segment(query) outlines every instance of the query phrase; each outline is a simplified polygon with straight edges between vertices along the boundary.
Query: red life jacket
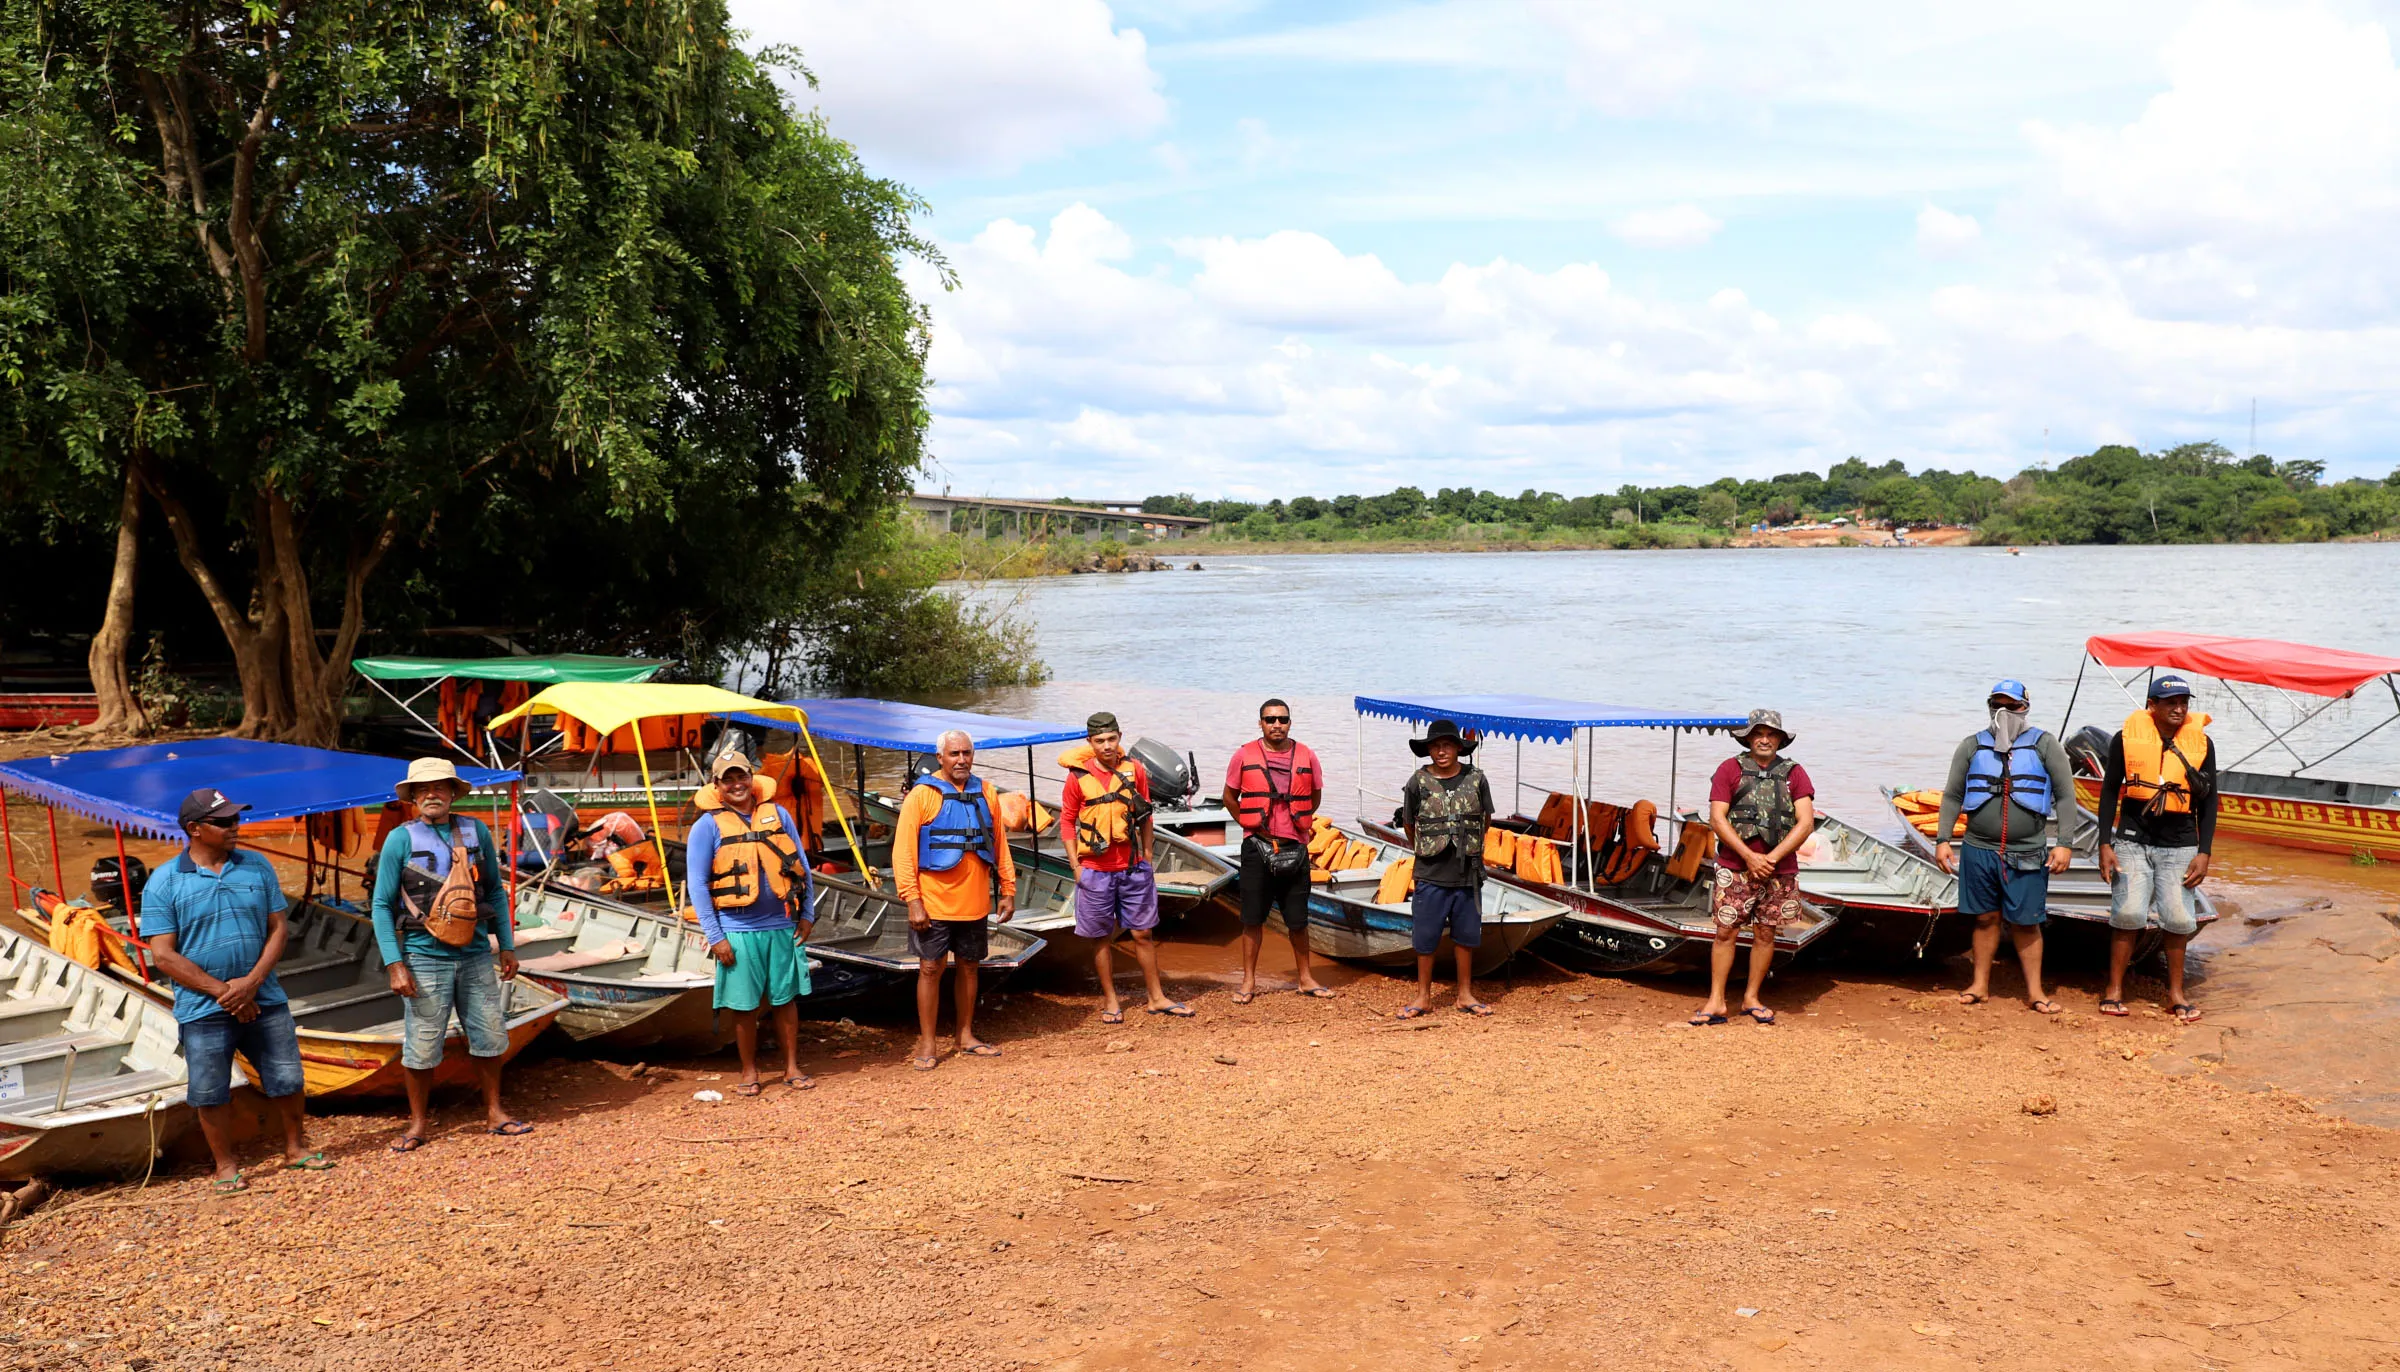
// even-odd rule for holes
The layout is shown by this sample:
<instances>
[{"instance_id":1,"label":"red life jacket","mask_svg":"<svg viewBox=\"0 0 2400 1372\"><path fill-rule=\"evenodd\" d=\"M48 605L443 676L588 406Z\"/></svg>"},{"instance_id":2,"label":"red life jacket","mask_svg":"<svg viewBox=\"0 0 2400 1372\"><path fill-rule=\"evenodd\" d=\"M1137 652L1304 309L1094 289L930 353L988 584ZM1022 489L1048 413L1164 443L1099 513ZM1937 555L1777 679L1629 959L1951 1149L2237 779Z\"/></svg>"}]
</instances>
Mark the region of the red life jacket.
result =
<instances>
[{"instance_id":1,"label":"red life jacket","mask_svg":"<svg viewBox=\"0 0 2400 1372\"><path fill-rule=\"evenodd\" d=\"M1273 792L1264 740L1251 740L1234 755L1239 782L1236 792L1237 819L1244 830L1264 834L1274 799L1287 800L1294 831L1304 836L1309 834L1323 784L1314 753L1295 741L1290 752L1290 794L1280 796Z\"/></svg>"}]
</instances>

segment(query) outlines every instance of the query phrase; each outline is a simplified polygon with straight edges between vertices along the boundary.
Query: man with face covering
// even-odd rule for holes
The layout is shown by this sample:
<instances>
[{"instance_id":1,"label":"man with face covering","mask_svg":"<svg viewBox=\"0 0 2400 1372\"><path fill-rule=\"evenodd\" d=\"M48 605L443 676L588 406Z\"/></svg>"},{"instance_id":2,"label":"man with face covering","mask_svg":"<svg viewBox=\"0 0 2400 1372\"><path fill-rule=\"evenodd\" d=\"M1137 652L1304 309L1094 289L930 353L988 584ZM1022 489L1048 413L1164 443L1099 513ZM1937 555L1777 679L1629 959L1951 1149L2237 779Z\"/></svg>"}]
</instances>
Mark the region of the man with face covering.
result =
<instances>
[{"instance_id":1,"label":"man with face covering","mask_svg":"<svg viewBox=\"0 0 2400 1372\"><path fill-rule=\"evenodd\" d=\"M2008 926L2023 969L2029 1008L2048 1016L2064 1008L2047 996L2040 979L2049 874L2066 871L2072 853L2060 837L2059 810L2074 798L2068 760L2057 736L2028 722L2029 698L2023 683L2012 679L1995 683L1987 697L1990 725L1962 741L1953 755L1937 823L1936 858L1943 870L1959 875L1958 911L1974 917L1972 983L1959 997L1968 1006L1985 1002L2003 922ZM1950 839L1961 812L1967 815L1963 860Z\"/></svg>"}]
</instances>

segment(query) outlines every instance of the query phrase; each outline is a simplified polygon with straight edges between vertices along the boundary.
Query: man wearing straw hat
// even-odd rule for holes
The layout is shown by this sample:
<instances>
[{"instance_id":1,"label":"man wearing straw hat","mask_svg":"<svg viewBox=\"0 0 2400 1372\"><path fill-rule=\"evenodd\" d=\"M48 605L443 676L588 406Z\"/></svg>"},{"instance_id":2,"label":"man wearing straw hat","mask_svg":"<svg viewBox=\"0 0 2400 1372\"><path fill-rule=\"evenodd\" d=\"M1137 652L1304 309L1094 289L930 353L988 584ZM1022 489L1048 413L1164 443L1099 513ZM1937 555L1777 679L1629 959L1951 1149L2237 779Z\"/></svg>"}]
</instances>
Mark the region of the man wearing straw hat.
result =
<instances>
[{"instance_id":1,"label":"man wearing straw hat","mask_svg":"<svg viewBox=\"0 0 2400 1372\"><path fill-rule=\"evenodd\" d=\"M732 1013L741 1072L735 1093L753 1097L762 1091L757 1059L760 1018L771 1011L784 1056L783 1084L797 1091L815 1086L798 1062L798 998L811 989L794 914L813 926L813 877L799 843L799 829L785 808L760 797L751 762L740 750L727 749L711 764L711 785L694 798L703 818L688 831L685 881L689 899L716 967L713 1006Z\"/></svg>"},{"instance_id":2,"label":"man wearing straw hat","mask_svg":"<svg viewBox=\"0 0 2400 1372\"><path fill-rule=\"evenodd\" d=\"M1736 955L1736 942L1745 926L1751 930L1748 976L1742 1013L1759 1026L1775 1024L1775 1012L1763 1005L1761 992L1772 961L1777 930L1800 914L1797 851L1814 829L1813 784L1798 763L1779 754L1793 742L1776 710L1753 710L1745 727L1731 735L1746 751L1723 762L1712 776L1709 814L1718 845L1711 903L1715 938L1711 950L1711 995L1688 1023L1697 1027L1728 1022L1728 984Z\"/></svg>"},{"instance_id":3,"label":"man wearing straw hat","mask_svg":"<svg viewBox=\"0 0 2400 1372\"><path fill-rule=\"evenodd\" d=\"M404 999L403 1065L410 1124L390 1150L407 1154L423 1146L430 1135L429 1102L453 1012L462 1026L481 1084L488 1133L509 1136L531 1133L533 1126L508 1114L501 1102L501 1061L507 1050L505 981L514 979L518 965L493 836L480 820L454 813L453 806L470 788L444 758L414 760L394 794L414 815L391 832L379 854L371 906L376 939L392 990Z\"/></svg>"},{"instance_id":4,"label":"man wearing straw hat","mask_svg":"<svg viewBox=\"0 0 2400 1372\"><path fill-rule=\"evenodd\" d=\"M1409 1020L1429 1013L1434 969L1441 942L1446 935L1453 944L1457 979L1455 1010L1481 1018L1494 1013L1473 991L1472 964L1482 936L1483 837L1495 807L1485 775L1465 759L1480 745L1478 738L1463 735L1455 720L1432 720L1424 738L1409 740L1411 750L1426 761L1402 788L1402 818L1414 855L1414 891L1412 895L1412 944L1418 971L1418 997L1399 1011L1396 1017Z\"/></svg>"}]
</instances>

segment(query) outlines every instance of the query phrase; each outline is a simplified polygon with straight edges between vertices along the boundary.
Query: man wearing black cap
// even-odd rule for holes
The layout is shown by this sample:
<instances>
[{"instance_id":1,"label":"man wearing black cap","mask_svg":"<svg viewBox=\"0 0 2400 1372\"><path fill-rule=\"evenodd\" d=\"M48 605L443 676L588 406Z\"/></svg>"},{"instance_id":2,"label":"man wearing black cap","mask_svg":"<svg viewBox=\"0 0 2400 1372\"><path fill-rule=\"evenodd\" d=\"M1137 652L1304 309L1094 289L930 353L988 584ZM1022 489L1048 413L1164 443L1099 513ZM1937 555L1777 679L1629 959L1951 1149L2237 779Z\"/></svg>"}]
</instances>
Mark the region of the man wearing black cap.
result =
<instances>
[{"instance_id":1,"label":"man wearing black cap","mask_svg":"<svg viewBox=\"0 0 2400 1372\"><path fill-rule=\"evenodd\" d=\"M2059 836L2058 808L2073 801L2072 780L2064 750L2054 734L2029 724L2029 694L2021 682L2007 678L1987 692L1988 727L1963 740L1954 753L1937 822L1936 862L1959 876L1958 911L1977 920L1972 937L1973 977L1960 1002L1973 1005L1986 1001L2003 923L2009 929L2023 970L2029 1008L2046 1015L2062 1014L2063 1007L2047 996L2042 983L2043 925L2047 918L2048 876L2067 870L2072 853ZM1961 813L1967 816L1963 859L1950 840Z\"/></svg>"},{"instance_id":2,"label":"man wearing black cap","mask_svg":"<svg viewBox=\"0 0 2400 1372\"><path fill-rule=\"evenodd\" d=\"M1490 1016L1493 1007L1475 997L1471 966L1482 935L1481 904L1484 836L1494 805L1482 771L1461 760L1478 746L1478 740L1464 737L1454 720L1433 720L1424 738L1409 740L1413 753L1429 762L1413 774L1402 790L1402 817L1414 854L1414 891L1412 897L1412 945L1416 955L1419 989L1417 999L1397 1013L1399 1018L1416 1018L1430 1011L1433 971L1441 940L1447 934L1455 951L1457 979L1456 1010L1479 1017Z\"/></svg>"},{"instance_id":3,"label":"man wearing black cap","mask_svg":"<svg viewBox=\"0 0 2400 1372\"><path fill-rule=\"evenodd\" d=\"M2190 712L2191 687L2181 675L2163 674L2151 681L2145 708L2132 712L2108 746L2098 808L2100 870L2112 885L2110 974L2100 1013L2126 1016L2122 987L2136 939L2154 913L2164 934L2170 1011L2184 1024L2198 1022L2202 1012L2188 1000L2184 982L2186 948L2198 928L2192 892L2208 875L2218 806L2216 759L2205 729L2210 717Z\"/></svg>"},{"instance_id":4,"label":"man wearing black cap","mask_svg":"<svg viewBox=\"0 0 2400 1372\"><path fill-rule=\"evenodd\" d=\"M246 1190L231 1137L229 1106L235 1054L245 1057L259 1076L261 1093L273 1102L285 1133L284 1168L321 1171L333 1165L304 1141L303 1072L293 1017L273 970L287 943L286 900L269 860L234 847L242 813L249 808L208 787L186 795L177 814L188 841L185 851L151 877L142 890L143 933L152 960L177 986L174 1010L188 1072L188 1095L216 1164L214 1187L222 1193Z\"/></svg>"}]
</instances>

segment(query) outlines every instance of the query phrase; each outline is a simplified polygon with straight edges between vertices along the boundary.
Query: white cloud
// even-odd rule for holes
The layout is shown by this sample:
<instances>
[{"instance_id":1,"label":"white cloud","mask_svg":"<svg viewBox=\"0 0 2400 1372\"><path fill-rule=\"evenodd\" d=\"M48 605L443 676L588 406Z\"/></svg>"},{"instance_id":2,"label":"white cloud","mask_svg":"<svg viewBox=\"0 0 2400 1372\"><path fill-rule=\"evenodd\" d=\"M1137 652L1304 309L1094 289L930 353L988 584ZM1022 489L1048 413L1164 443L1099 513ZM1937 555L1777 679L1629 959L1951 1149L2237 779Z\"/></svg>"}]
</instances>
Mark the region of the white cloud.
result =
<instances>
[{"instance_id":1,"label":"white cloud","mask_svg":"<svg viewBox=\"0 0 2400 1372\"><path fill-rule=\"evenodd\" d=\"M1375 255L1346 256L1329 241L1317 234L1285 230L1254 240L1212 239L1183 246L1204 265L1191 287L1198 299L1220 307L1231 320L1281 329L1346 331L1395 324L1412 309L1410 293Z\"/></svg>"},{"instance_id":2,"label":"white cloud","mask_svg":"<svg viewBox=\"0 0 2400 1372\"><path fill-rule=\"evenodd\" d=\"M836 133L858 145L877 166L913 175L941 171L1005 172L1076 146L1147 134L1164 122L1167 107L1141 31L1117 26L1104 0L878 0L867 4L820 0L737 0L733 17L760 42L795 45L819 82L818 91L795 90L795 99L823 108Z\"/></svg>"},{"instance_id":3,"label":"white cloud","mask_svg":"<svg viewBox=\"0 0 2400 1372\"><path fill-rule=\"evenodd\" d=\"M1722 222L1694 204L1685 203L1659 209L1638 211L1622 217L1612 227L1618 236L1634 246L1648 248L1688 248L1707 243L1722 227Z\"/></svg>"},{"instance_id":4,"label":"white cloud","mask_svg":"<svg viewBox=\"0 0 2400 1372\"><path fill-rule=\"evenodd\" d=\"M1949 211L1927 202L1920 210L1916 219L1916 241L1919 251L1930 257L1945 258L1963 256L1977 247L1982 240L1982 228L1975 216Z\"/></svg>"}]
</instances>

